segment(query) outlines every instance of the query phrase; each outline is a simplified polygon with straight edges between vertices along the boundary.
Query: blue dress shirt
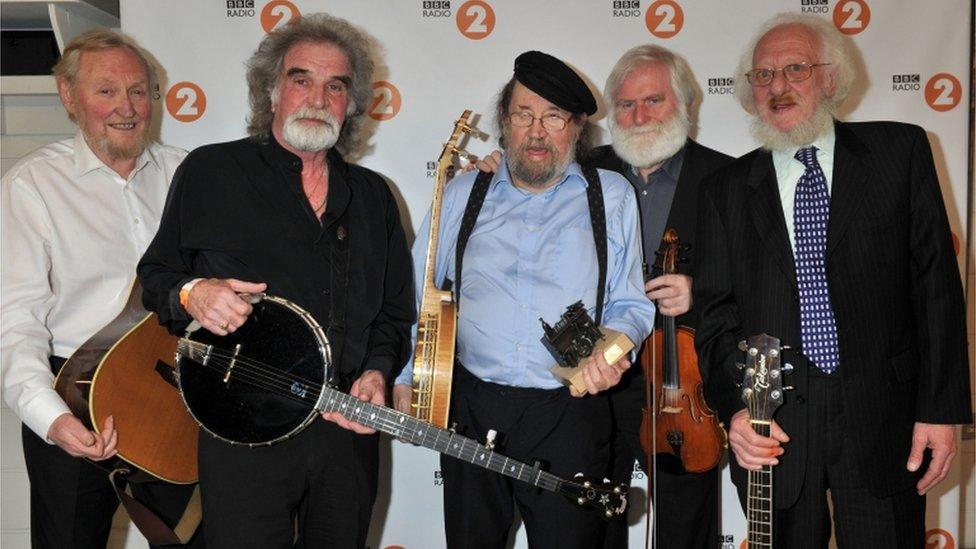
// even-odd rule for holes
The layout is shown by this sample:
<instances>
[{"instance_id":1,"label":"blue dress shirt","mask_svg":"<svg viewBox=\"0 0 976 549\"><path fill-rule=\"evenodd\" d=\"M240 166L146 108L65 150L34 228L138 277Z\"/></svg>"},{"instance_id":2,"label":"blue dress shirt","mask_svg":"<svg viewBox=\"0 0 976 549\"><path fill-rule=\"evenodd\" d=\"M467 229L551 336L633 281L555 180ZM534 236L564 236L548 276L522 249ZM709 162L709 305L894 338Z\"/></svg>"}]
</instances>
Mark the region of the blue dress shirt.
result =
<instances>
[{"instance_id":1,"label":"blue dress shirt","mask_svg":"<svg viewBox=\"0 0 976 549\"><path fill-rule=\"evenodd\" d=\"M581 299L594 319L598 280L598 263L588 210L585 180L578 164L572 163L559 183L538 194L515 187L504 161L493 179L465 252L459 313L457 347L459 359L466 369L483 380L510 386L552 389L562 386L548 369L557 362L541 343L543 332L539 317L554 325L568 306ZM654 304L644 296L641 266L641 247L636 200L631 185L619 174L599 169L606 211L608 246L607 285L602 325L625 333L637 344L646 338L653 326ZM441 288L446 279L455 280L455 253L459 227L477 172L466 173L449 182L444 192L434 282ZM413 248L418 304L422 297L424 265L431 216L428 212ZM395 383L411 384L412 357ZM417 324L412 333L416 342Z\"/></svg>"}]
</instances>

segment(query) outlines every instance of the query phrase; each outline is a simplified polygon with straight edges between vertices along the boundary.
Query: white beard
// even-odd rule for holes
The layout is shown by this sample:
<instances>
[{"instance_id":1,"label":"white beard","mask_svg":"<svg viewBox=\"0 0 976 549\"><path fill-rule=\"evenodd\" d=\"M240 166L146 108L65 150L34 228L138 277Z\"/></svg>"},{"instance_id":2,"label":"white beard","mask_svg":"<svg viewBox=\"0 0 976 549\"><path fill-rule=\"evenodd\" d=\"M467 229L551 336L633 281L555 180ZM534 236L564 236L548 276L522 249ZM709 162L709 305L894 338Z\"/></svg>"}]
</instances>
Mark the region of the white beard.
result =
<instances>
[{"instance_id":1,"label":"white beard","mask_svg":"<svg viewBox=\"0 0 976 549\"><path fill-rule=\"evenodd\" d=\"M340 128L334 117L326 110L306 106L293 113L288 117L283 125L283 138L291 145L300 151L312 152L331 149L338 140ZM325 122L325 124L307 124L301 121L302 118L316 119Z\"/></svg>"},{"instance_id":2,"label":"white beard","mask_svg":"<svg viewBox=\"0 0 976 549\"><path fill-rule=\"evenodd\" d=\"M751 131L754 138L761 144L762 148L772 151L791 150L798 147L803 147L811 144L819 137L827 132L833 126L833 109L829 100L821 98L811 118L803 121L789 131L781 131L768 124L758 116L754 116L751 125Z\"/></svg>"},{"instance_id":3,"label":"white beard","mask_svg":"<svg viewBox=\"0 0 976 549\"><path fill-rule=\"evenodd\" d=\"M638 169L646 169L657 165L674 155L684 146L691 128L691 123L686 114L679 111L674 114L671 119L663 123L648 123L641 126L633 126L627 129L619 128L612 117L608 117L608 125L611 135L613 148L619 157L632 166Z\"/></svg>"}]
</instances>

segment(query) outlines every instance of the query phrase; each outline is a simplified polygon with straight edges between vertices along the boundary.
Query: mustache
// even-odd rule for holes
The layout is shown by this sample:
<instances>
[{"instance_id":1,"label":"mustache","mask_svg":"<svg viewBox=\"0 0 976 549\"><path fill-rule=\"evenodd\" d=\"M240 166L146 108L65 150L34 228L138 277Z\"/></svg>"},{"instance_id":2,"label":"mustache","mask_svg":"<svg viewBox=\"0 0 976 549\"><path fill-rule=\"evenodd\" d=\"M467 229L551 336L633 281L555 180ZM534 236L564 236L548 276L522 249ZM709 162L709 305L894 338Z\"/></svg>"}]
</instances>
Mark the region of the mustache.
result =
<instances>
[{"instance_id":1,"label":"mustache","mask_svg":"<svg viewBox=\"0 0 976 549\"><path fill-rule=\"evenodd\" d=\"M521 145L519 148L519 152L524 152L530 148L537 149L544 149L553 154L557 153L556 152L555 148L549 140L537 137L528 137Z\"/></svg>"},{"instance_id":2,"label":"mustache","mask_svg":"<svg viewBox=\"0 0 976 549\"><path fill-rule=\"evenodd\" d=\"M774 107L782 105L794 104L798 102L794 94L790 93L779 96L772 97L767 100L768 107Z\"/></svg>"},{"instance_id":3,"label":"mustache","mask_svg":"<svg viewBox=\"0 0 976 549\"><path fill-rule=\"evenodd\" d=\"M337 124L336 119L325 109L320 109L309 106L304 106L290 115L287 120L289 122L294 122L300 119L310 119L322 121L334 128Z\"/></svg>"}]
</instances>

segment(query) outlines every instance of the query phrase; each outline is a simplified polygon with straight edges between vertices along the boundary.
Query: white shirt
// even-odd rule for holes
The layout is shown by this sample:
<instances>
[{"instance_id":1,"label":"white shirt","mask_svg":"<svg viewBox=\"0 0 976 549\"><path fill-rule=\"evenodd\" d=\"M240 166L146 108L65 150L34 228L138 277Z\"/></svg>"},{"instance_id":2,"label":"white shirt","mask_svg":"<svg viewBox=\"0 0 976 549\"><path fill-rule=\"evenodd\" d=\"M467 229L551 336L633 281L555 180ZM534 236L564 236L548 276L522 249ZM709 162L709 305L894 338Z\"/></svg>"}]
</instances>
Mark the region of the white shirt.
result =
<instances>
[{"instance_id":1,"label":"white shirt","mask_svg":"<svg viewBox=\"0 0 976 549\"><path fill-rule=\"evenodd\" d=\"M111 321L122 310L135 277L137 263L155 234L173 173L187 152L153 143L141 155L127 181L108 167L92 152L79 131L77 136L44 146L19 161L0 179L0 302L0 367L4 400L29 428L45 440L53 420L70 410L53 389L53 377L48 360L49 355L68 357L87 339Z\"/></svg>"},{"instance_id":2,"label":"white shirt","mask_svg":"<svg viewBox=\"0 0 976 549\"><path fill-rule=\"evenodd\" d=\"M790 149L771 152L789 238L795 254L794 215L794 205L797 183L804 173L806 168L804 164L794 157L800 146ZM828 130L810 144L817 147L817 160L825 176L828 195L831 194L835 139L833 123Z\"/></svg>"}]
</instances>

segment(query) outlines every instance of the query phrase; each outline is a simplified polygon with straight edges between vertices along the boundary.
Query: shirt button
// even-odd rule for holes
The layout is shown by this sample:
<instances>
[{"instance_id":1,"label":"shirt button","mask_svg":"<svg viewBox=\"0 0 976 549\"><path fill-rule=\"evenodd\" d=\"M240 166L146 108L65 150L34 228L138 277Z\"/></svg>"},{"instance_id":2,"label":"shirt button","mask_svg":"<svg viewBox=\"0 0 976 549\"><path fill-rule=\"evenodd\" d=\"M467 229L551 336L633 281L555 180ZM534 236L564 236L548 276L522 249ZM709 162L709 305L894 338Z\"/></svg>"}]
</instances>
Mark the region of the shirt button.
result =
<instances>
[{"instance_id":1,"label":"shirt button","mask_svg":"<svg viewBox=\"0 0 976 549\"><path fill-rule=\"evenodd\" d=\"M140 219L138 218L134 218L134 223L138 225L140 223Z\"/></svg>"},{"instance_id":2,"label":"shirt button","mask_svg":"<svg viewBox=\"0 0 976 549\"><path fill-rule=\"evenodd\" d=\"M521 351L522 347L521 344L517 344L516 346L516 350L519 351Z\"/></svg>"},{"instance_id":3,"label":"shirt button","mask_svg":"<svg viewBox=\"0 0 976 549\"><path fill-rule=\"evenodd\" d=\"M647 191L646 190L642 190L641 193L644 197L645 196L647 195Z\"/></svg>"}]
</instances>

